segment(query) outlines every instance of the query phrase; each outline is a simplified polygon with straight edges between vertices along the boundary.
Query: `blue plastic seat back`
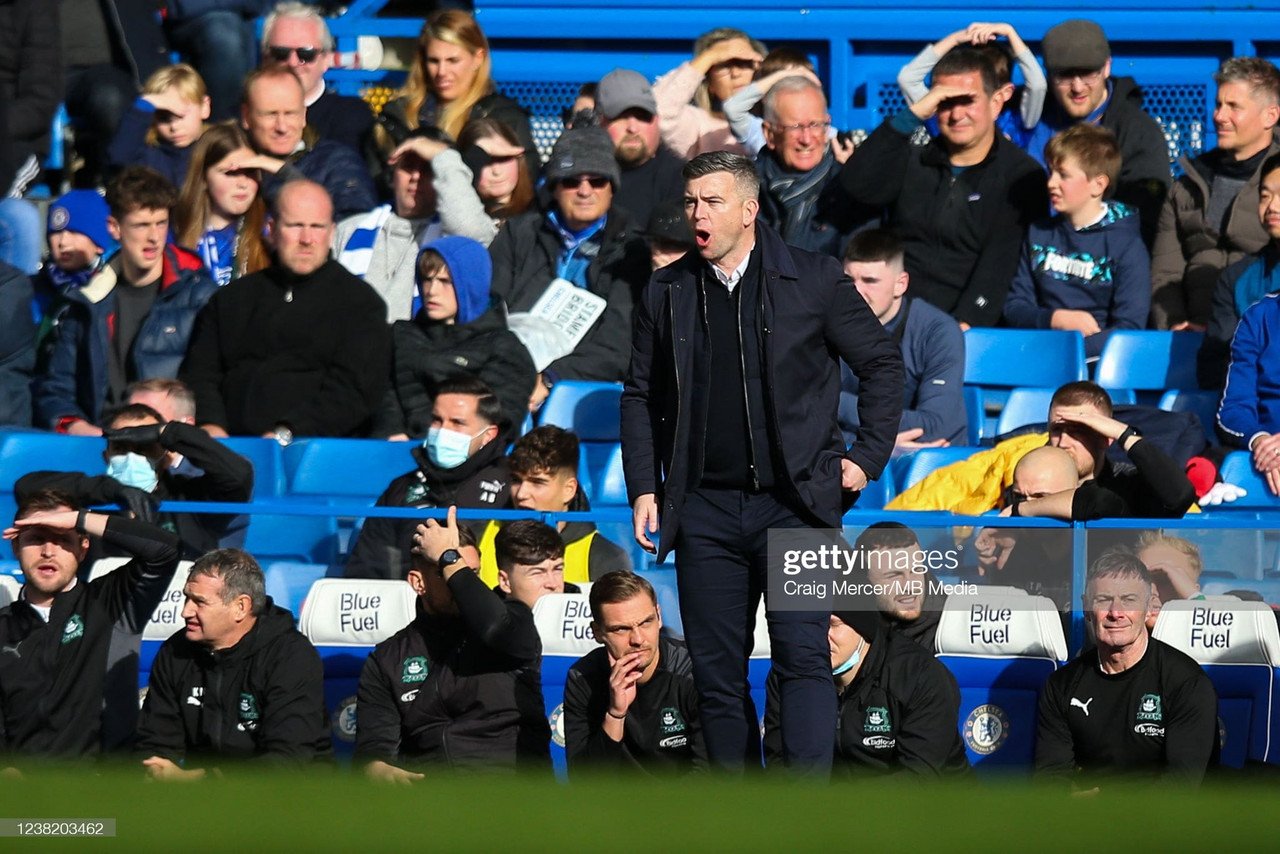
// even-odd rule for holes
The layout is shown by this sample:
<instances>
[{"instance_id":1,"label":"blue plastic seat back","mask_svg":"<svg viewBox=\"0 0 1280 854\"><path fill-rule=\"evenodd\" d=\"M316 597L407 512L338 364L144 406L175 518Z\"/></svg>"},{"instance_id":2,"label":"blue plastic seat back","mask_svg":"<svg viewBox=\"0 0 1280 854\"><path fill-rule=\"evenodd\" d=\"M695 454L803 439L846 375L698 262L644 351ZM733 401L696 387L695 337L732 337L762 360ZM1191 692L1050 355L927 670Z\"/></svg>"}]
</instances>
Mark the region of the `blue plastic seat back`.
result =
<instances>
[{"instance_id":1,"label":"blue plastic seat back","mask_svg":"<svg viewBox=\"0 0 1280 854\"><path fill-rule=\"evenodd\" d=\"M296 618L300 616L304 602L314 583L328 574L330 567L326 564L291 561L273 561L263 565L266 593L271 597L275 604L292 612Z\"/></svg>"},{"instance_id":2,"label":"blue plastic seat back","mask_svg":"<svg viewBox=\"0 0 1280 854\"><path fill-rule=\"evenodd\" d=\"M1221 395L1215 391L1176 389L1163 394L1158 403L1160 409L1172 412L1193 412L1200 420L1207 439L1213 444L1217 444L1216 420Z\"/></svg>"},{"instance_id":3,"label":"blue plastic seat back","mask_svg":"<svg viewBox=\"0 0 1280 854\"><path fill-rule=\"evenodd\" d=\"M976 327L965 332L965 383L986 388L1057 387L1066 383L1087 378L1083 342L1079 333L1050 330L997 329Z\"/></svg>"},{"instance_id":4,"label":"blue plastic seat back","mask_svg":"<svg viewBox=\"0 0 1280 854\"><path fill-rule=\"evenodd\" d=\"M1218 513L1242 510L1255 511L1280 508L1280 499L1272 494L1263 476L1258 473L1253 465L1251 452L1246 451L1234 451L1227 455L1220 469L1220 475L1223 481L1244 488L1247 493L1233 502L1206 508L1206 512Z\"/></svg>"},{"instance_id":5,"label":"blue plastic seat back","mask_svg":"<svg viewBox=\"0 0 1280 854\"><path fill-rule=\"evenodd\" d=\"M1108 336L1096 368L1095 381L1106 389L1132 389L1140 391L1164 391L1170 389L1198 389L1196 374L1197 354L1203 341L1202 333L1143 330L1115 330Z\"/></svg>"},{"instance_id":6,"label":"blue plastic seat back","mask_svg":"<svg viewBox=\"0 0 1280 854\"><path fill-rule=\"evenodd\" d=\"M923 449L902 457L895 461L895 481L899 486L899 491L907 490L929 474L938 469L967 458L984 449L960 447L952 447Z\"/></svg>"},{"instance_id":7,"label":"blue plastic seat back","mask_svg":"<svg viewBox=\"0 0 1280 854\"><path fill-rule=\"evenodd\" d=\"M620 438L620 407L621 383L563 380L553 386L539 413L539 425L554 425L574 431L582 442L617 442Z\"/></svg>"},{"instance_id":8,"label":"blue plastic seat back","mask_svg":"<svg viewBox=\"0 0 1280 854\"><path fill-rule=\"evenodd\" d=\"M548 594L535 602L534 617L543 645L541 672L544 707L551 728L552 738L550 749L553 766L558 780L566 780L568 775L565 749L564 692L568 671L577 660L598 647L590 628L591 614L587 594Z\"/></svg>"},{"instance_id":9,"label":"blue plastic seat back","mask_svg":"<svg viewBox=\"0 0 1280 854\"><path fill-rule=\"evenodd\" d=\"M252 495L254 499L273 499L283 495L286 487L282 449L279 443L273 439L254 437L231 437L220 440L225 446L246 458L252 463L254 470L254 487Z\"/></svg>"},{"instance_id":10,"label":"blue plastic seat back","mask_svg":"<svg viewBox=\"0 0 1280 854\"><path fill-rule=\"evenodd\" d=\"M287 481L287 496L326 500L364 500L372 504L394 479L417 467L411 453L414 443L356 439L314 438L297 441L284 449L284 462Z\"/></svg>"},{"instance_id":11,"label":"blue plastic seat back","mask_svg":"<svg viewBox=\"0 0 1280 854\"><path fill-rule=\"evenodd\" d=\"M71 471L94 475L105 474L106 464L104 457L107 442L101 437L74 436L43 432L3 431L0 435L0 491L11 493L17 480L29 472L41 470Z\"/></svg>"},{"instance_id":12,"label":"blue plastic seat back","mask_svg":"<svg viewBox=\"0 0 1280 854\"><path fill-rule=\"evenodd\" d=\"M262 563L278 560L320 564L329 564L337 561L338 535L336 520L331 516L254 514L250 518L244 548Z\"/></svg>"},{"instance_id":13,"label":"blue plastic seat back","mask_svg":"<svg viewBox=\"0 0 1280 854\"><path fill-rule=\"evenodd\" d=\"M1047 421L1049 404L1056 389L1047 387L1031 388L1014 388L1010 393L998 418L995 435L1000 436L1026 425L1045 423Z\"/></svg>"}]
</instances>

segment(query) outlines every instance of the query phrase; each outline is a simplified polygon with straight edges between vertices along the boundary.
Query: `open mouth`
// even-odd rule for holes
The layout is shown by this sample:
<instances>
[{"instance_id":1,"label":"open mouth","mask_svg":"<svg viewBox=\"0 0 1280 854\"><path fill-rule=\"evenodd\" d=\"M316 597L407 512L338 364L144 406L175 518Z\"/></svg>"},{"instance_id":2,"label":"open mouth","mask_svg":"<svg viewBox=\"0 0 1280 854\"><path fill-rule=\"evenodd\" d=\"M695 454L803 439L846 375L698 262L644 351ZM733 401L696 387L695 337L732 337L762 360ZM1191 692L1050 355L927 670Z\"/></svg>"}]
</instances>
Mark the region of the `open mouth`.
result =
<instances>
[{"instance_id":1,"label":"open mouth","mask_svg":"<svg viewBox=\"0 0 1280 854\"><path fill-rule=\"evenodd\" d=\"M711 236L710 232L705 229L695 229L694 233L696 245L700 248L706 248L709 244Z\"/></svg>"}]
</instances>

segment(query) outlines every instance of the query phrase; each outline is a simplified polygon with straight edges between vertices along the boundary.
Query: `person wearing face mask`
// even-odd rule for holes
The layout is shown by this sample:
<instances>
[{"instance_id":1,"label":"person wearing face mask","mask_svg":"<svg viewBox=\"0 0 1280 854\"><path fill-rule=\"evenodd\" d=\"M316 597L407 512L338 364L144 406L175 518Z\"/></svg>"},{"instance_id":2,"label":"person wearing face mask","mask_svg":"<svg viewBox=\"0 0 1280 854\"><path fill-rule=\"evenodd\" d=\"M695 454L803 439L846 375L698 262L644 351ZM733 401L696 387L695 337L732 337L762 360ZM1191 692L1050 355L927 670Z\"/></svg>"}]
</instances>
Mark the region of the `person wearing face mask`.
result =
<instances>
[{"instance_id":1,"label":"person wearing face mask","mask_svg":"<svg viewBox=\"0 0 1280 854\"><path fill-rule=\"evenodd\" d=\"M459 507L507 509L510 501L510 474L505 449L509 441L508 428L496 395L484 381L466 374L443 382L435 389L430 426L425 439L411 451L417 468L394 479L377 501L377 506L428 508L455 505ZM367 518L353 547L345 569L347 578L402 579L409 569L414 523L410 519Z\"/></svg>"},{"instance_id":2,"label":"person wearing face mask","mask_svg":"<svg viewBox=\"0 0 1280 854\"><path fill-rule=\"evenodd\" d=\"M192 424L193 418L167 420L150 406L134 402L117 410L107 421L104 475L92 475L78 472L36 471L19 478L13 490L19 503L36 492L53 489L68 494L82 507L116 503L132 516L175 532L181 541L182 559L194 559L225 544L242 542L248 517L189 513L157 513L157 505L163 501L250 502L253 493L254 473L251 463ZM109 550L100 553L97 542L91 548L91 559L116 553Z\"/></svg>"},{"instance_id":3,"label":"person wearing face mask","mask_svg":"<svg viewBox=\"0 0 1280 854\"><path fill-rule=\"evenodd\" d=\"M899 774L934 778L968 774L969 766L957 727L960 696L954 677L931 653L907 637L887 632L873 599L858 599L853 609L832 614L828 633L833 677L840 700L833 777L854 779ZM772 671L766 683L765 746L766 765L783 764L777 680Z\"/></svg>"},{"instance_id":4,"label":"person wearing face mask","mask_svg":"<svg viewBox=\"0 0 1280 854\"><path fill-rule=\"evenodd\" d=\"M446 236L425 245L417 257L412 320L398 320L392 328L391 386L375 416L373 434L399 440L425 437L433 420L432 405L440 384L455 376L476 376L491 388L499 400L503 419L510 424L522 423L535 382L535 368L527 350L507 327L505 305L489 293L492 264L484 245L466 237Z\"/></svg>"}]
</instances>

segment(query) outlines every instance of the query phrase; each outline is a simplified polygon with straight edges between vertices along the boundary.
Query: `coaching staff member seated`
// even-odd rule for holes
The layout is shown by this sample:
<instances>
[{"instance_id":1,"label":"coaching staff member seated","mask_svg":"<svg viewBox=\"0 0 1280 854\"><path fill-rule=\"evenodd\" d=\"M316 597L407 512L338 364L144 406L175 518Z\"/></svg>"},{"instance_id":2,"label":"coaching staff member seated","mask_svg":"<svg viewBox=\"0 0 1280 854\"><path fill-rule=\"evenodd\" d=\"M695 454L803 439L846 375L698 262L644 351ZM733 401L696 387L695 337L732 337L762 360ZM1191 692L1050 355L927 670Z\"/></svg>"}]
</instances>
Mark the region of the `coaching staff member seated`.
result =
<instances>
[{"instance_id":1,"label":"coaching staff member seated","mask_svg":"<svg viewBox=\"0 0 1280 854\"><path fill-rule=\"evenodd\" d=\"M421 779L428 766L461 770L535 771L550 775L550 731L541 694L541 642L529 606L514 596L502 598L479 579L473 537L456 523L456 507L450 507L445 526L431 520L417 527L408 581L418 596L416 620L374 648L363 667L357 695L358 717L355 757L370 778L402 784Z\"/></svg>"},{"instance_id":2,"label":"coaching staff member seated","mask_svg":"<svg viewBox=\"0 0 1280 854\"><path fill-rule=\"evenodd\" d=\"M636 542L655 551L651 537L662 525L657 552L662 557L675 548L681 606L711 764L736 773L759 762L759 728L748 690L747 663L757 605L766 583L767 530L773 527L840 526L842 490L856 492L881 473L892 451L901 412L903 376L901 354L833 258L789 247L772 228L757 221L759 180L749 159L717 151L697 156L685 166L685 206L699 249L653 274L636 310L630 374L622 396L622 447ZM836 705L826 637L829 613L769 610L767 615L782 712L782 745L787 766L822 779L830 772ZM860 378L859 441L846 450L837 422L841 358Z\"/></svg>"},{"instance_id":3,"label":"coaching staff member seated","mask_svg":"<svg viewBox=\"0 0 1280 854\"><path fill-rule=\"evenodd\" d=\"M1038 777L1063 777L1092 787L1105 775L1123 775L1132 778L1159 778L1198 785L1210 765L1218 764L1217 692L1195 660L1149 635L1145 620L1152 607L1152 579L1144 564L1130 550L1118 549L1105 553L1089 570L1083 602L1084 614L1093 631L1097 645L1051 676L1040 698L1035 763Z\"/></svg>"},{"instance_id":4,"label":"coaching staff member seated","mask_svg":"<svg viewBox=\"0 0 1280 854\"><path fill-rule=\"evenodd\" d=\"M254 557L239 549L223 549L206 554L193 564L184 587L183 628L166 640L155 657L140 721L136 748L150 777L165 780L204 777L207 769L193 765L252 759L297 766L331 756L329 726L323 697L323 668L318 653L295 627L293 615L266 596L264 574Z\"/></svg>"},{"instance_id":5,"label":"coaching staff member seated","mask_svg":"<svg viewBox=\"0 0 1280 854\"><path fill-rule=\"evenodd\" d=\"M903 634L890 632L870 596L856 609L831 615L829 633L831 673L840 699L834 776L853 778L903 773L932 778L968 772L969 766L956 725L961 698L954 676L929 651ZM782 759L777 697L778 679L772 671L766 683L765 748L766 761L769 766Z\"/></svg>"},{"instance_id":6,"label":"coaching staff member seated","mask_svg":"<svg viewBox=\"0 0 1280 854\"><path fill-rule=\"evenodd\" d=\"M612 571L595 580L589 593L594 637L604 646L584 656L569 669L564 696L566 754L570 773L624 769L676 776L708 766L689 657L682 644L660 635L661 617L653 587L645 578L627 571Z\"/></svg>"}]
</instances>

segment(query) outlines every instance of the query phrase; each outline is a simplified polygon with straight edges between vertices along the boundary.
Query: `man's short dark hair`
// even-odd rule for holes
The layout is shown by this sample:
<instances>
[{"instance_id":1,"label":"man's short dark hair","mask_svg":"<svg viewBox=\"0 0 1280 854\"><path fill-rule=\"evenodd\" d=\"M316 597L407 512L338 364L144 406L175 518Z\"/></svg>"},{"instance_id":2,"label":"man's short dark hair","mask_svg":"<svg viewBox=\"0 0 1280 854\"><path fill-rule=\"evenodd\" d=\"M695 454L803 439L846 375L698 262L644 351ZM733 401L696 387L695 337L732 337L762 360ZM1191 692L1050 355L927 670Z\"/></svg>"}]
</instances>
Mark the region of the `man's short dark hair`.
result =
<instances>
[{"instance_id":1,"label":"man's short dark hair","mask_svg":"<svg viewBox=\"0 0 1280 854\"><path fill-rule=\"evenodd\" d=\"M724 151L715 151L698 154L683 167L682 176L685 183L705 176L725 171L731 175L740 194L747 199L758 199L760 184L759 176L752 161L745 156Z\"/></svg>"},{"instance_id":2,"label":"man's short dark hair","mask_svg":"<svg viewBox=\"0 0 1280 854\"><path fill-rule=\"evenodd\" d=\"M564 543L557 531L543 522L535 520L517 520L502 525L494 540L495 561L500 570L509 572L516 565L535 565L550 559L562 558L564 554Z\"/></svg>"},{"instance_id":3,"label":"man's short dark hair","mask_svg":"<svg viewBox=\"0 0 1280 854\"><path fill-rule=\"evenodd\" d=\"M506 426L503 419L502 408L497 396L489 385L474 375L465 374L447 379L437 387L435 396L454 394L473 396L477 398L477 412L479 417L489 424L497 426L502 429Z\"/></svg>"},{"instance_id":4,"label":"man's short dark hair","mask_svg":"<svg viewBox=\"0 0 1280 854\"><path fill-rule=\"evenodd\" d=\"M882 262L902 266L904 258L904 248L901 239L893 232L887 229L871 229L855 233L845 246L842 260L846 263L873 263Z\"/></svg>"},{"instance_id":5,"label":"man's short dark hair","mask_svg":"<svg viewBox=\"0 0 1280 854\"><path fill-rule=\"evenodd\" d=\"M920 546L918 535L909 527L899 522L886 521L875 523L867 527L855 541L855 549L865 551L916 548Z\"/></svg>"},{"instance_id":6,"label":"man's short dark hair","mask_svg":"<svg viewBox=\"0 0 1280 854\"><path fill-rule=\"evenodd\" d=\"M224 586L221 596L222 603L228 604L241 595L247 595L251 602L251 612L255 617L261 615L265 609L267 600L263 571L254 557L241 549L227 548L210 552L196 560L188 574L188 580L199 577L212 577L221 578Z\"/></svg>"},{"instance_id":7,"label":"man's short dark hair","mask_svg":"<svg viewBox=\"0 0 1280 854\"><path fill-rule=\"evenodd\" d=\"M579 461L579 439L573 432L554 425L543 425L520 437L515 443L509 457L509 469L514 474L525 476L541 471L554 472L567 470L576 474Z\"/></svg>"},{"instance_id":8,"label":"man's short dark hair","mask_svg":"<svg viewBox=\"0 0 1280 854\"><path fill-rule=\"evenodd\" d=\"M1258 177L1263 178L1273 172L1280 169L1280 153L1276 153L1268 156L1263 163Z\"/></svg>"},{"instance_id":9,"label":"man's short dark hair","mask_svg":"<svg viewBox=\"0 0 1280 854\"><path fill-rule=\"evenodd\" d=\"M970 45L960 45L953 48L941 57L933 69L931 80L936 83L939 77L973 73L978 73L981 77L985 94L990 97L1001 85L989 56L984 52Z\"/></svg>"},{"instance_id":10,"label":"man's short dark hair","mask_svg":"<svg viewBox=\"0 0 1280 854\"><path fill-rule=\"evenodd\" d=\"M605 574L593 582L588 596L594 622L600 623L601 606L608 604L615 604L627 601L639 595L647 595L656 607L658 603L655 590L650 582L642 576L627 570L617 570Z\"/></svg>"},{"instance_id":11,"label":"man's short dark hair","mask_svg":"<svg viewBox=\"0 0 1280 854\"><path fill-rule=\"evenodd\" d=\"M110 425L119 420L133 420L152 419L159 424L165 424L165 419L159 412L149 405L137 403L121 405L107 412L102 419L103 424Z\"/></svg>"},{"instance_id":12,"label":"man's short dark hair","mask_svg":"<svg viewBox=\"0 0 1280 854\"><path fill-rule=\"evenodd\" d=\"M1051 409L1055 407L1088 405L1110 418L1113 413L1113 405L1109 394L1100 386L1090 381L1084 380L1069 383L1062 386L1057 389L1051 399L1050 404Z\"/></svg>"},{"instance_id":13,"label":"man's short dark hair","mask_svg":"<svg viewBox=\"0 0 1280 854\"><path fill-rule=\"evenodd\" d=\"M83 509L72 495L61 490L53 489L40 489L27 494L19 501L15 515L15 519L21 519L38 512L60 510L65 508L75 510Z\"/></svg>"},{"instance_id":14,"label":"man's short dark hair","mask_svg":"<svg viewBox=\"0 0 1280 854\"><path fill-rule=\"evenodd\" d=\"M1107 551L1090 566L1086 579L1086 589L1097 580L1104 578L1137 578L1149 586L1152 584L1152 577L1149 571L1133 550L1126 547L1117 547Z\"/></svg>"},{"instance_id":15,"label":"man's short dark hair","mask_svg":"<svg viewBox=\"0 0 1280 854\"><path fill-rule=\"evenodd\" d=\"M118 221L130 213L139 210L170 210L177 203L178 191L164 176L154 169L144 166L129 166L122 170L107 187L105 198L112 217Z\"/></svg>"}]
</instances>

